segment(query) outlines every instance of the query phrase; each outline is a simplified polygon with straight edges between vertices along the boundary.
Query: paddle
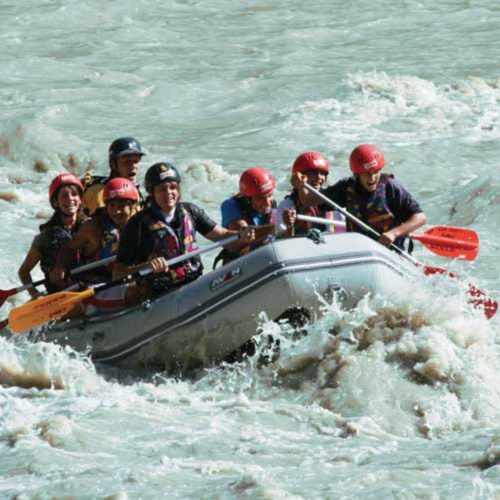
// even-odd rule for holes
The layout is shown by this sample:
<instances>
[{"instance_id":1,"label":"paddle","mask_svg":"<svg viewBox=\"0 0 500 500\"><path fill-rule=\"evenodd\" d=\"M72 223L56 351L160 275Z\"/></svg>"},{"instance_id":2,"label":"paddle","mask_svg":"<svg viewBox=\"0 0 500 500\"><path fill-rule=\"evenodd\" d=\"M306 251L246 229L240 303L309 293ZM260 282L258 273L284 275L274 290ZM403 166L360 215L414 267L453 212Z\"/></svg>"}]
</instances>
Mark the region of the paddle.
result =
<instances>
[{"instance_id":1,"label":"paddle","mask_svg":"<svg viewBox=\"0 0 500 500\"><path fill-rule=\"evenodd\" d=\"M45 284L46 278L14 288L7 290L0 290L0 307L3 305L7 298L23 291ZM116 260L116 255L110 257L81 266L78 267L70 271L70 274L73 275L102 266L106 265ZM2 324L0 321L0 328Z\"/></svg>"},{"instance_id":2,"label":"paddle","mask_svg":"<svg viewBox=\"0 0 500 500\"><path fill-rule=\"evenodd\" d=\"M149 267L136 273L125 277L116 281L79 292L75 292L65 291L38 298L11 310L9 315L8 322L10 330L15 333L18 333L35 328L47 322L60 318L72 310L77 304L99 292L121 284L129 282L153 272ZM219 247L229 244L239 239L239 235L236 234L222 240L168 260L167 264L171 266L212 250Z\"/></svg>"},{"instance_id":3,"label":"paddle","mask_svg":"<svg viewBox=\"0 0 500 500\"><path fill-rule=\"evenodd\" d=\"M476 308L483 308L485 314L488 319L494 316L498 308L498 303L493 299L489 297L482 291L473 285L469 283L469 295L472 297L469 302ZM333 207L360 227L369 233L378 238L380 237L379 233L333 201L305 182L304 183L305 187L326 203ZM424 274L428 275L437 273L442 274L447 274L451 277L456 278L457 276L441 268L423 265L416 259L393 243L390 247L395 250L403 257L411 262L418 267L423 267Z\"/></svg>"},{"instance_id":4,"label":"paddle","mask_svg":"<svg viewBox=\"0 0 500 500\"><path fill-rule=\"evenodd\" d=\"M410 234L411 238L424 244L430 250L438 255L450 258L456 258L471 261L475 259L479 251L479 239L477 234L474 230L449 226L436 226L429 229L422 234Z\"/></svg>"},{"instance_id":5,"label":"paddle","mask_svg":"<svg viewBox=\"0 0 500 500\"><path fill-rule=\"evenodd\" d=\"M423 243L426 248L439 255L444 257L470 260L474 260L477 255L479 247L479 240L476 232L469 229L460 228L449 226L436 226L421 234L411 234L412 238ZM298 214L297 217L300 220L327 225L345 226L344 222Z\"/></svg>"}]
</instances>

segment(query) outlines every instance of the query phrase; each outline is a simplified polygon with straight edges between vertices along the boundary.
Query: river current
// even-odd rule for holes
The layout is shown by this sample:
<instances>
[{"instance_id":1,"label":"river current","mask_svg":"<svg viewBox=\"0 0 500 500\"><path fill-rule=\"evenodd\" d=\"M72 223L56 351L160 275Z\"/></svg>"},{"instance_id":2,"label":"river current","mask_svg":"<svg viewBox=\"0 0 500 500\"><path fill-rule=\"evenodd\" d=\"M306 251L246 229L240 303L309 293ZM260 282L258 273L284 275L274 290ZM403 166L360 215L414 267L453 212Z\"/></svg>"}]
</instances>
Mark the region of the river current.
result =
<instances>
[{"instance_id":1,"label":"river current","mask_svg":"<svg viewBox=\"0 0 500 500\"><path fill-rule=\"evenodd\" d=\"M384 149L391 171L421 203L431 225L452 225L476 230L480 238L480 253L474 262L446 260L417 245L417 259L455 271L500 301L500 216L499 144L500 134L500 7L492 1L318 1L276 0L251 2L142 0L116 2L60 0L0 0L0 276L3 290L20 284L16 273L42 220L50 215L47 192L50 180L62 171L107 173L107 148L113 139L126 135L137 137L146 151L141 174L155 161L172 161L183 174L183 198L201 205L218 222L220 202L236 192L239 175L248 166L264 165L278 178L278 201L289 191L290 168L296 155L307 150L321 150L333 163L329 183L348 175L348 154L358 144L371 141ZM500 498L500 313L489 321L459 300L444 281L435 280L426 292L416 291L405 307L366 298L355 311L344 312L325 302L325 316L308 327L308 334L292 343L285 341L279 361L261 367L254 358L232 366L213 367L184 378L96 366L83 354L49 344L0 339L0 498L77 498L332 499L343 498L387 499ZM4 303L0 320L29 297L21 293ZM261 329L279 338L280 327L263 319ZM209 268L214 255L203 256Z\"/></svg>"}]
</instances>

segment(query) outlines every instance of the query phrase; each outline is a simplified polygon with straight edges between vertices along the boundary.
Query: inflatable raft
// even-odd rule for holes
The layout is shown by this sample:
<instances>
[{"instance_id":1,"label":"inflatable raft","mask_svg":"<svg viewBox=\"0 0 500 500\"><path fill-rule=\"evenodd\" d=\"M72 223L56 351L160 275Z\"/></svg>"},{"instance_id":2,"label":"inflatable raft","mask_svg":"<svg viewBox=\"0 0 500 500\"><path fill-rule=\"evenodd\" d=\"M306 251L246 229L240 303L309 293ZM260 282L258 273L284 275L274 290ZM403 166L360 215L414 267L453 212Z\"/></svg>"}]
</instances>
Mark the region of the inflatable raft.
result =
<instances>
[{"instance_id":1,"label":"inflatable raft","mask_svg":"<svg viewBox=\"0 0 500 500\"><path fill-rule=\"evenodd\" d=\"M322 298L330 302L335 294L343 307L351 308L368 293L374 295L379 294L388 298L401 296L411 285L410 277L415 273L415 267L393 252L363 235L356 233L323 234L320 242L304 237L276 241L243 256L224 266L206 274L197 280L156 299L117 313L55 323L29 335L35 339L58 343L89 354L95 362L113 364L129 368L152 368L178 373L219 362L246 343L257 333L263 316L274 321L299 312L314 321L321 314Z\"/></svg>"}]
</instances>

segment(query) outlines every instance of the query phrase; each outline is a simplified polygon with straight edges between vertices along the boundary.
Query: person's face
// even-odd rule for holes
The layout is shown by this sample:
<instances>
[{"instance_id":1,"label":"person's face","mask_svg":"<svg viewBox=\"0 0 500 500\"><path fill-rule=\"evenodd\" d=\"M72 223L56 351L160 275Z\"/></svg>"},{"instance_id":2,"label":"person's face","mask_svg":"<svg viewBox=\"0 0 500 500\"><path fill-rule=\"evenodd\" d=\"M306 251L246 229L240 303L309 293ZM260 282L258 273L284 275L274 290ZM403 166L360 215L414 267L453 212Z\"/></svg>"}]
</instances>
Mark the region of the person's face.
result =
<instances>
[{"instance_id":1,"label":"person's face","mask_svg":"<svg viewBox=\"0 0 500 500\"><path fill-rule=\"evenodd\" d=\"M132 214L135 203L134 203L129 200L115 199L116 200L111 200L106 203L106 207L107 213L110 218L117 227L124 227L130 218Z\"/></svg>"},{"instance_id":2,"label":"person's face","mask_svg":"<svg viewBox=\"0 0 500 500\"><path fill-rule=\"evenodd\" d=\"M266 195L252 196L251 199L251 206L253 211L263 214L267 214L271 211L272 207L272 203L274 198L274 191Z\"/></svg>"},{"instance_id":3,"label":"person's face","mask_svg":"<svg viewBox=\"0 0 500 500\"><path fill-rule=\"evenodd\" d=\"M309 170L303 173L305 174L308 183L313 187L318 190L322 187L326 180L327 176L328 175L324 172L319 170Z\"/></svg>"},{"instance_id":4,"label":"person's face","mask_svg":"<svg viewBox=\"0 0 500 500\"><path fill-rule=\"evenodd\" d=\"M73 216L77 213L79 209L81 204L81 200L79 190L73 185L65 185L58 190L55 202L57 208L59 208L63 214L69 217Z\"/></svg>"},{"instance_id":5,"label":"person's face","mask_svg":"<svg viewBox=\"0 0 500 500\"><path fill-rule=\"evenodd\" d=\"M381 176L381 170L374 173L365 173L357 174L361 185L366 191L370 192L374 192L376 189Z\"/></svg>"},{"instance_id":6,"label":"person's face","mask_svg":"<svg viewBox=\"0 0 500 500\"><path fill-rule=\"evenodd\" d=\"M153 196L154 194L154 199L160 208L164 212L168 212L175 208L179 200L180 196L180 188L178 183L174 181L168 181L156 186L155 185Z\"/></svg>"},{"instance_id":7,"label":"person's face","mask_svg":"<svg viewBox=\"0 0 500 500\"><path fill-rule=\"evenodd\" d=\"M127 178L135 183L137 175L139 171L141 164L141 155L137 154L133 154L129 155L121 156L116 159L116 171L119 177Z\"/></svg>"}]
</instances>

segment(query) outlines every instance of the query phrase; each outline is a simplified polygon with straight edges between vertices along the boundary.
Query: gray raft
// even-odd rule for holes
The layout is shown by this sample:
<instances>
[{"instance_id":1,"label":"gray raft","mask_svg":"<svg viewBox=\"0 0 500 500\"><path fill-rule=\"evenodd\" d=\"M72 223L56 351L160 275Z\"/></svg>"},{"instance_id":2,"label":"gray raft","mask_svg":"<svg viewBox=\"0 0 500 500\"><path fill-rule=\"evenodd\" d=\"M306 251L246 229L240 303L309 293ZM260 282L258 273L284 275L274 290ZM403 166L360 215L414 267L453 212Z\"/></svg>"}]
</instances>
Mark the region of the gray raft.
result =
<instances>
[{"instance_id":1,"label":"gray raft","mask_svg":"<svg viewBox=\"0 0 500 500\"><path fill-rule=\"evenodd\" d=\"M321 313L321 296L330 301L336 292L344 308L354 307L359 300L368 293L396 298L408 290L415 267L396 253L358 233L323 234L323 242L317 243L306 237L280 240L262 247L204 276L153 301L117 313L90 318L56 323L33 335L34 339L48 341L70 346L75 350L89 353L95 362L112 364L130 368L158 368L177 373L219 362L248 341L258 332L262 312L272 321L300 311L314 321Z\"/></svg>"}]
</instances>

